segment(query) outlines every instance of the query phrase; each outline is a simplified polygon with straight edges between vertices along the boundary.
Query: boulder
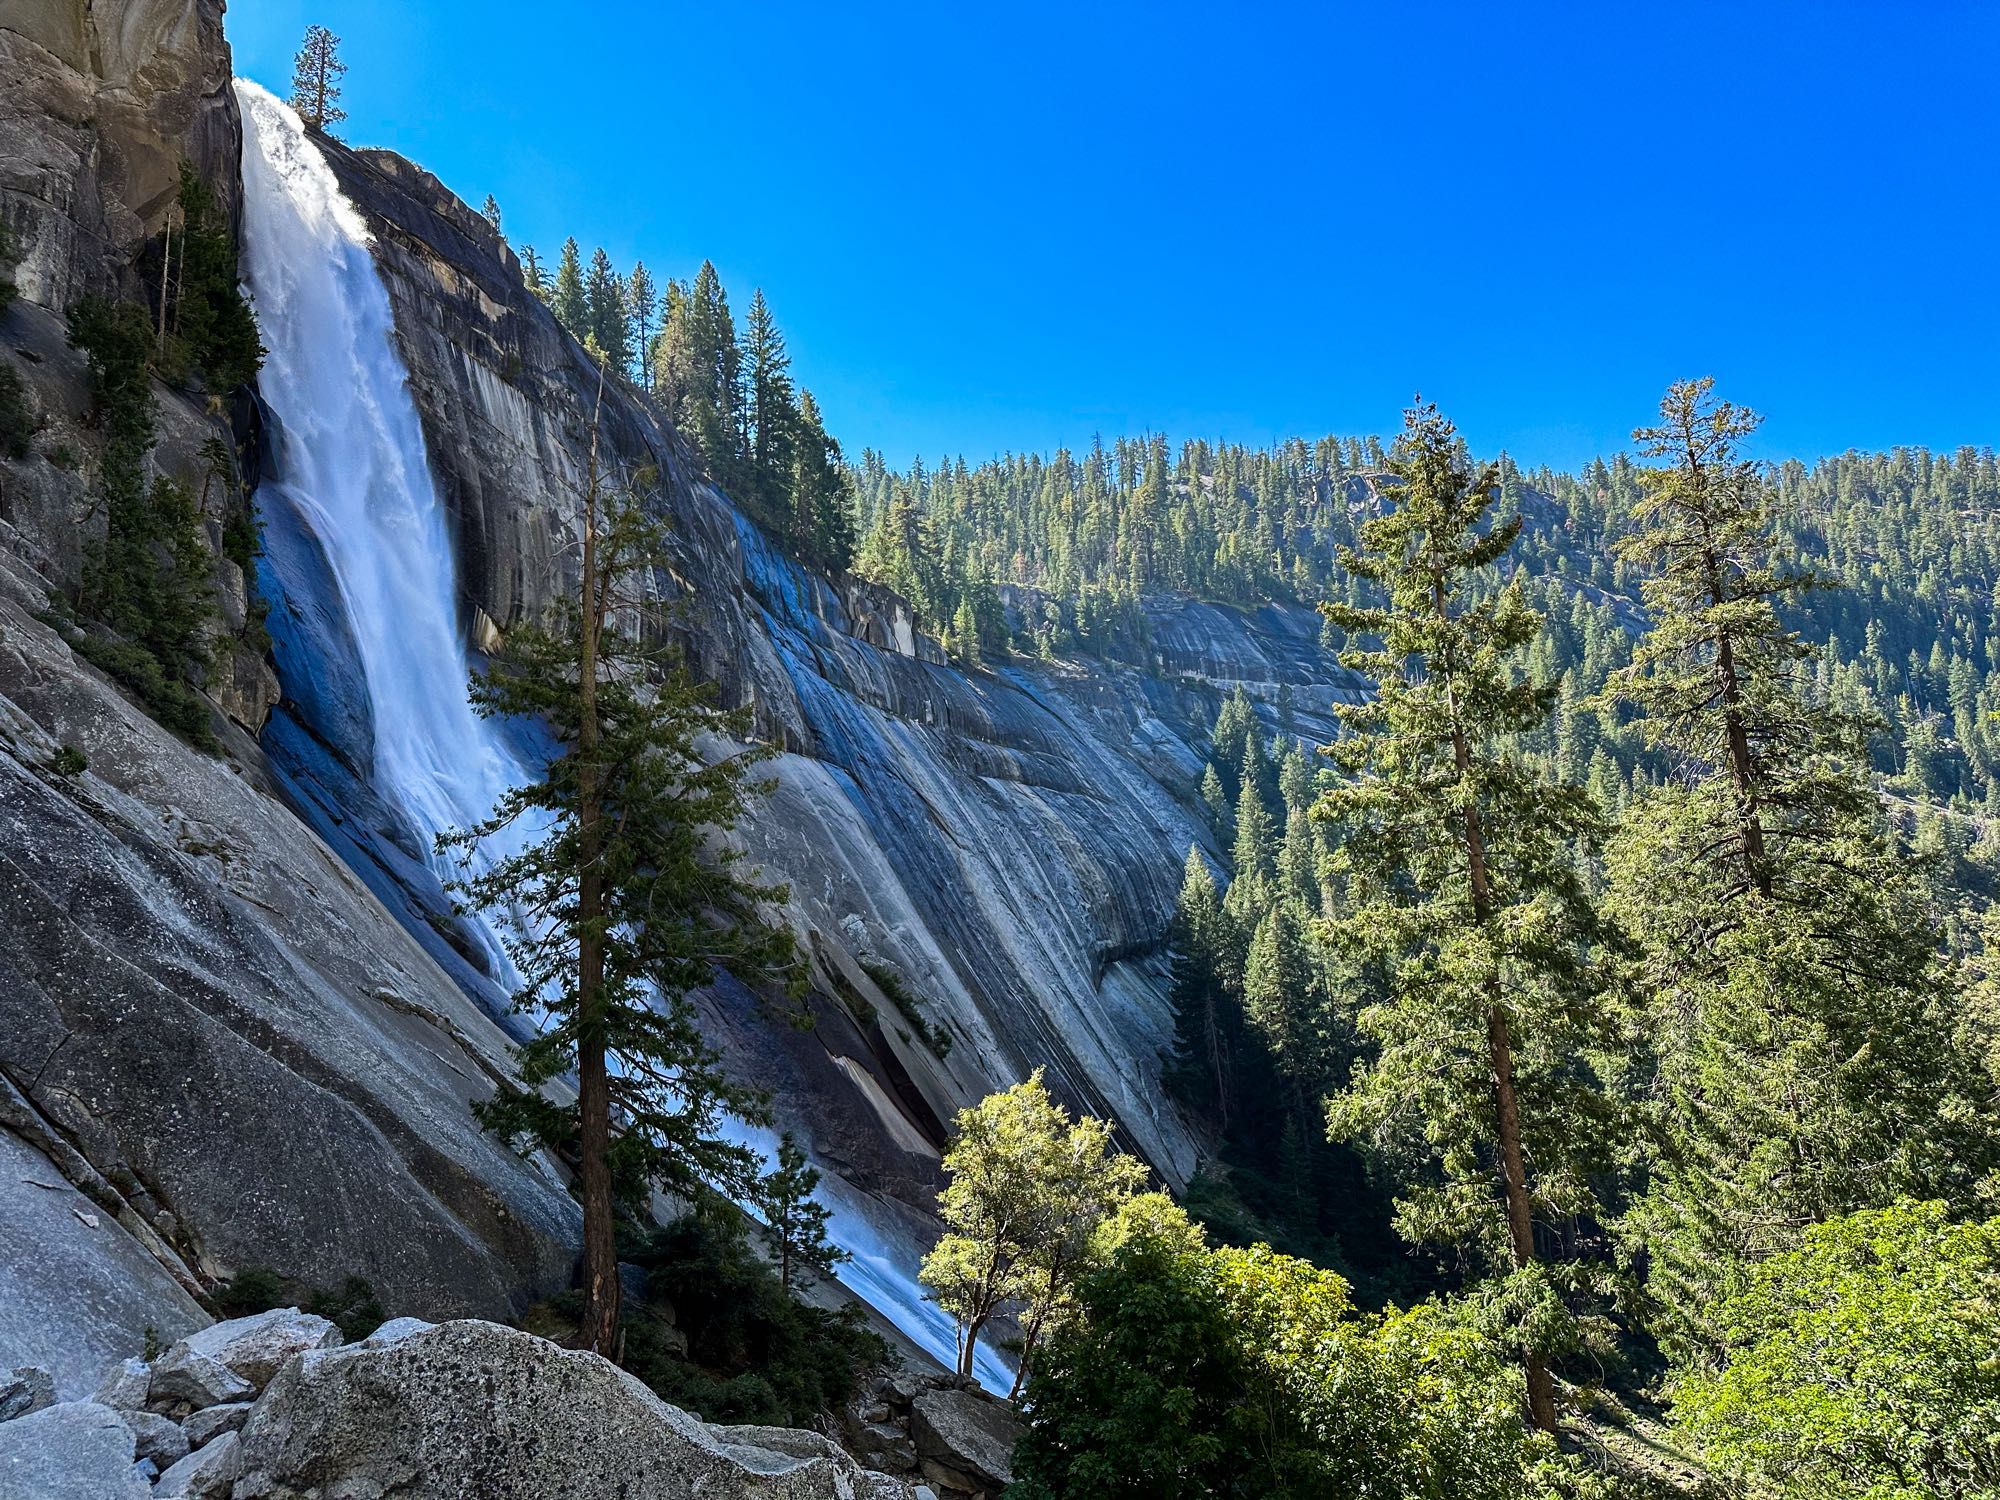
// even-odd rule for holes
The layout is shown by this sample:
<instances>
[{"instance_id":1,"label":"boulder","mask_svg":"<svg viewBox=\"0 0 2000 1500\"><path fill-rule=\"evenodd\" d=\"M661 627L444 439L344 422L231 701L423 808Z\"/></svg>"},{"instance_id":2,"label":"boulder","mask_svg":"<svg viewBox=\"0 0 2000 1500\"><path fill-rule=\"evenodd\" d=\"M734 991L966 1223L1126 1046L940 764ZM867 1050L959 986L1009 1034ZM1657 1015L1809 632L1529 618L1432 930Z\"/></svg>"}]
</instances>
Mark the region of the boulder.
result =
<instances>
[{"instance_id":1,"label":"boulder","mask_svg":"<svg viewBox=\"0 0 2000 1500\"><path fill-rule=\"evenodd\" d=\"M388 1493L428 1496L478 1495L484 1500L601 1500L641 1494L651 1500L689 1500L693 1497L770 1497L774 1500L845 1500L855 1489L860 1471L854 1461L813 1435L755 1430L754 1441L733 1442L659 1399L635 1378L593 1353L565 1350L532 1335L485 1321L447 1322L380 1347L357 1346L308 1352L284 1366L257 1403L240 1435L242 1463L232 1500L321 1500Z\"/></svg>"},{"instance_id":2,"label":"boulder","mask_svg":"<svg viewBox=\"0 0 2000 1500\"><path fill-rule=\"evenodd\" d=\"M54 1381L50 1371L36 1366L22 1366L14 1368L9 1376L0 1380L0 1422L16 1419L55 1405Z\"/></svg>"},{"instance_id":3,"label":"boulder","mask_svg":"<svg viewBox=\"0 0 2000 1500\"><path fill-rule=\"evenodd\" d=\"M360 1347L373 1348L382 1347L414 1334L428 1330L435 1325L429 1321L412 1317L398 1317L385 1322L360 1342Z\"/></svg>"},{"instance_id":4,"label":"boulder","mask_svg":"<svg viewBox=\"0 0 2000 1500\"><path fill-rule=\"evenodd\" d=\"M134 1433L119 1413L94 1401L58 1404L0 1425L0 1500L146 1500L151 1491L134 1466Z\"/></svg>"},{"instance_id":5,"label":"boulder","mask_svg":"<svg viewBox=\"0 0 2000 1500\"><path fill-rule=\"evenodd\" d=\"M153 1493L155 1500L228 1500L240 1471L241 1457L240 1436L235 1432L226 1432L220 1437L186 1456L161 1475Z\"/></svg>"},{"instance_id":6,"label":"boulder","mask_svg":"<svg viewBox=\"0 0 2000 1500\"><path fill-rule=\"evenodd\" d=\"M920 1392L912 1402L912 1434L919 1457L924 1461L926 1476L948 1488L996 1493L1012 1482L1011 1455L1019 1434L1019 1423L1010 1405L980 1391L956 1387L934 1387Z\"/></svg>"},{"instance_id":7,"label":"boulder","mask_svg":"<svg viewBox=\"0 0 2000 1500\"><path fill-rule=\"evenodd\" d=\"M145 1408L150 1391L151 1367L148 1362L135 1358L126 1358L110 1369L99 1383L91 1399L120 1411L136 1411Z\"/></svg>"},{"instance_id":8,"label":"boulder","mask_svg":"<svg viewBox=\"0 0 2000 1500\"><path fill-rule=\"evenodd\" d=\"M199 1449L223 1434L240 1430L252 1409L250 1402L234 1402L210 1407L191 1413L181 1425L191 1449Z\"/></svg>"},{"instance_id":9,"label":"boulder","mask_svg":"<svg viewBox=\"0 0 2000 1500\"><path fill-rule=\"evenodd\" d=\"M184 1343L173 1346L153 1367L148 1404L156 1410L197 1410L220 1404L244 1401L254 1396L257 1390L250 1382L214 1358L192 1351Z\"/></svg>"},{"instance_id":10,"label":"boulder","mask_svg":"<svg viewBox=\"0 0 2000 1500\"><path fill-rule=\"evenodd\" d=\"M340 1331L330 1320L292 1308L282 1308L215 1324L188 1336L176 1347L219 1362L256 1387L265 1386L292 1354L338 1346L343 1340Z\"/></svg>"},{"instance_id":11,"label":"boulder","mask_svg":"<svg viewBox=\"0 0 2000 1500\"><path fill-rule=\"evenodd\" d=\"M190 1450L190 1441L180 1424L163 1415L147 1411L131 1410L120 1413L133 1433L136 1454L141 1461L152 1461L157 1471L163 1472L186 1456Z\"/></svg>"}]
</instances>

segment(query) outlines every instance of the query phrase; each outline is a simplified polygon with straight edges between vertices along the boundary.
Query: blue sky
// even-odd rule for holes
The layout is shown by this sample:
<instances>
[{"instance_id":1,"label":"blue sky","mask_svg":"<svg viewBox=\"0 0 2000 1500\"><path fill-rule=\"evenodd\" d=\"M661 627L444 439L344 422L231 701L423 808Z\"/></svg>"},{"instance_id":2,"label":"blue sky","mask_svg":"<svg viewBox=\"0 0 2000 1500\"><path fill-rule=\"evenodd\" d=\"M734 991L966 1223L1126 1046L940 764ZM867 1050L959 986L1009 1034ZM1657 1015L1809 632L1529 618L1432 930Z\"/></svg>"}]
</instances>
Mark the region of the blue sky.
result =
<instances>
[{"instance_id":1,"label":"blue sky","mask_svg":"<svg viewBox=\"0 0 2000 1500\"><path fill-rule=\"evenodd\" d=\"M1179 5L522 4L512 0L237 0L226 18L239 72L284 91L304 25L319 20L344 38L349 140L403 151L475 204L494 193L511 236L551 252L568 233L666 277L714 260L739 310L761 284L836 435L893 460L1086 445L1091 435L1155 430L1244 441L1391 430L1414 390L1439 401L1480 451L1565 466L1619 447L1673 377L1705 373L1770 418L1761 443L1769 456L1912 444L1989 444L2000 430L2000 6L1967 3Z\"/></svg>"}]
</instances>

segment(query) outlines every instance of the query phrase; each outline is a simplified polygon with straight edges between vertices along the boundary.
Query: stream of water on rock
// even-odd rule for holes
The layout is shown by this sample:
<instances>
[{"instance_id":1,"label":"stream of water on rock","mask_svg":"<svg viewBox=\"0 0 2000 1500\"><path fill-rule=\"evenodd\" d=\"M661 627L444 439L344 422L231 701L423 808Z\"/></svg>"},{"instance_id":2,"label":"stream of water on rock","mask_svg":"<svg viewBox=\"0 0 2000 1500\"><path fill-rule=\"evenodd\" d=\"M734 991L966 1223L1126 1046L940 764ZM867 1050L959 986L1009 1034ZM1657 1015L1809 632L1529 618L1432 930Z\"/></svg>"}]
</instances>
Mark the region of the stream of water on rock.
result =
<instances>
[{"instance_id":1,"label":"stream of water on rock","mask_svg":"<svg viewBox=\"0 0 2000 1500\"><path fill-rule=\"evenodd\" d=\"M452 545L395 334L391 303L374 261L368 228L294 112L256 84L239 80L235 86L243 120L244 274L268 351L258 384L276 428L272 467L259 490L257 507L269 534L283 532L289 555L318 554L323 570L297 569L282 582L288 598L319 589L339 597L315 600L320 616L344 620L365 688L371 764L364 769L375 792L406 821L424 859L443 880L457 873L431 852L432 839L487 817L501 794L531 774L498 726L478 716L467 698L469 657L459 624ZM833 1210L833 1238L854 1257L840 1279L910 1338L949 1366L954 1352L951 1324L867 1218L861 1195L829 1175L822 1194ZM496 923L477 918L468 924L507 989L514 973ZM1001 1359L982 1346L977 1370L983 1384L1004 1391L1012 1378ZM734 1121L731 1133L770 1156L775 1142Z\"/></svg>"}]
</instances>

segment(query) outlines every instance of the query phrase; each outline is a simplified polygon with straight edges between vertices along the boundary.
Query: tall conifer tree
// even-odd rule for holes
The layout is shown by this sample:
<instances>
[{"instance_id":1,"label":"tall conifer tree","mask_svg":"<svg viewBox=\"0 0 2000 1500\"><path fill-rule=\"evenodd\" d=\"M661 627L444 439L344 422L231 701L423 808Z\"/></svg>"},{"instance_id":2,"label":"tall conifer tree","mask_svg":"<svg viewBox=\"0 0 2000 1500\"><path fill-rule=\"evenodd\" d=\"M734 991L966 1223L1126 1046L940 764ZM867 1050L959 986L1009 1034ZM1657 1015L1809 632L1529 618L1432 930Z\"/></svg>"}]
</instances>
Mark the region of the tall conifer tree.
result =
<instances>
[{"instance_id":1,"label":"tall conifer tree","mask_svg":"<svg viewBox=\"0 0 2000 1500\"><path fill-rule=\"evenodd\" d=\"M575 338L582 340L590 333L590 309L585 287L578 245L573 236L565 239L549 300L551 308L560 324Z\"/></svg>"},{"instance_id":2,"label":"tall conifer tree","mask_svg":"<svg viewBox=\"0 0 2000 1500\"><path fill-rule=\"evenodd\" d=\"M1643 729L1676 772L1632 809L1610 853L1611 907L1640 942L1654 1063L1646 1092L1661 1149L1648 1191L1624 1224L1626 1237L1648 1266L1657 1324L1673 1353L1696 1358L1706 1341L1700 1316L1747 1263L1795 1248L1811 1223L1907 1195L1966 1203L1996 1154L1972 1061L1957 1048L1958 1003L1939 953L1939 920L1927 882L1897 850L1869 776L1866 743L1870 722L1827 705L1811 682L1815 657L1778 611L1828 581L1775 560L1775 492L1739 446L1759 425L1756 414L1716 398L1706 379L1675 384L1662 401L1659 424L1633 434L1657 467L1641 471L1636 531L1619 548L1624 559L1652 570L1641 587L1652 625L1615 690L1644 713Z\"/></svg>"},{"instance_id":3,"label":"tall conifer tree","mask_svg":"<svg viewBox=\"0 0 2000 1500\"><path fill-rule=\"evenodd\" d=\"M757 1159L722 1135L722 1116L763 1117L760 1097L729 1080L699 1029L689 992L713 982L722 966L746 981L795 977L789 932L766 917L783 892L745 871L726 839L758 786L750 777L758 749L707 759L704 744L747 737L747 713L720 711L673 651L620 628L643 604L662 554L658 529L629 498L608 504L600 483L595 424L582 501L582 551L578 593L561 601L546 622L516 625L490 669L474 679L473 698L481 713L541 720L558 747L543 776L505 795L486 822L441 839L439 847L468 849L519 827L531 841L456 886L467 907L504 913L520 924L507 946L523 981L515 1004L542 1021L537 1033L517 1049L521 1080L476 1107L483 1125L526 1150L545 1147L574 1157L584 1218L582 1346L611 1356L617 1350L620 1298L614 1233L616 1201L640 1202L656 1186L686 1198L717 1190L737 1198L751 1192ZM573 1074L574 1098L550 1097L541 1087Z\"/></svg>"},{"instance_id":4,"label":"tall conifer tree","mask_svg":"<svg viewBox=\"0 0 2000 1500\"><path fill-rule=\"evenodd\" d=\"M1380 1132L1433 1159L1437 1181L1408 1183L1399 1201L1398 1226L1411 1239L1463 1244L1506 1278L1501 1296L1515 1311L1531 1417L1551 1431L1557 1416L1549 1360L1576 1331L1566 1312L1572 1279L1545 1253L1536 1225L1573 1225L1596 1208L1590 1179L1606 1158L1608 1096L1587 1061L1613 1038L1588 950L1600 931L1575 869L1576 846L1597 837L1596 814L1580 789L1552 783L1506 745L1546 722L1553 692L1519 680L1515 663L1541 626L1516 584L1495 590L1487 578L1519 534L1520 519L1487 525L1498 473L1468 471L1453 426L1431 405L1412 408L1383 483L1385 512L1364 522L1343 566L1387 595L1383 607L1323 606L1350 641L1340 660L1376 683L1371 701L1337 709L1348 733L1329 752L1351 779L1324 792L1315 814L1340 826L1336 859L1349 903L1336 934L1387 977L1383 998L1361 1011L1360 1030L1377 1048L1329 1110L1336 1136Z\"/></svg>"},{"instance_id":5,"label":"tall conifer tree","mask_svg":"<svg viewBox=\"0 0 2000 1500\"><path fill-rule=\"evenodd\" d=\"M337 55L341 40L323 25L309 25L294 61L293 90L290 102L305 124L325 133L348 116L338 103L342 93L340 82L348 67Z\"/></svg>"}]
</instances>

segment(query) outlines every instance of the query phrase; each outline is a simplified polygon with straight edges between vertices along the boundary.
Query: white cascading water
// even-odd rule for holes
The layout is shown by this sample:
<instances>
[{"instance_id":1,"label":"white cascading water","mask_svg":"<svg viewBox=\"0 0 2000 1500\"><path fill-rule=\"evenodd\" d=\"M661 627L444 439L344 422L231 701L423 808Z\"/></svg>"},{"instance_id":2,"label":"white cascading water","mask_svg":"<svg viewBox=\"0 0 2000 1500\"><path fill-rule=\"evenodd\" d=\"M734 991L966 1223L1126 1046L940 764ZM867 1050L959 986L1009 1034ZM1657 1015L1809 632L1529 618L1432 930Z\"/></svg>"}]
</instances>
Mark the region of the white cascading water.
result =
<instances>
[{"instance_id":1,"label":"white cascading water","mask_svg":"<svg viewBox=\"0 0 2000 1500\"><path fill-rule=\"evenodd\" d=\"M258 497L265 516L282 511L317 540L339 594L371 703L374 789L412 824L427 852L437 834L475 824L529 774L496 727L472 709L466 691L469 661L456 613L454 555L366 226L295 113L256 83L236 81L245 137L243 272L268 350L259 391L277 420L280 450ZM830 1177L822 1193L833 1210L833 1238L853 1255L840 1278L902 1331L948 1366L954 1359L951 1321L926 1299L904 1261L874 1230L849 1189ZM482 919L471 923L504 983L512 988L498 928ZM1012 1372L982 1345L975 1372L989 1388L1005 1391ZM731 1133L770 1156L776 1143L736 1122Z\"/></svg>"},{"instance_id":2,"label":"white cascading water","mask_svg":"<svg viewBox=\"0 0 2000 1500\"><path fill-rule=\"evenodd\" d=\"M483 820L506 789L526 779L526 771L493 726L473 711L467 692L469 661L457 620L453 553L394 333L391 305L375 267L366 227L294 111L256 84L237 81L245 138L242 166L245 194L243 269L268 352L258 383L278 421L281 449L259 505L289 508L316 539L336 581L368 691L373 732L372 786L413 824L427 857L448 877L429 847L437 835ZM475 925L503 981L512 972L495 933Z\"/></svg>"}]
</instances>

